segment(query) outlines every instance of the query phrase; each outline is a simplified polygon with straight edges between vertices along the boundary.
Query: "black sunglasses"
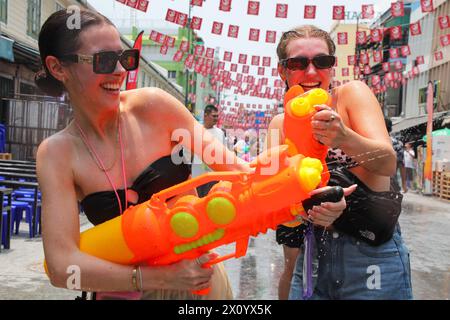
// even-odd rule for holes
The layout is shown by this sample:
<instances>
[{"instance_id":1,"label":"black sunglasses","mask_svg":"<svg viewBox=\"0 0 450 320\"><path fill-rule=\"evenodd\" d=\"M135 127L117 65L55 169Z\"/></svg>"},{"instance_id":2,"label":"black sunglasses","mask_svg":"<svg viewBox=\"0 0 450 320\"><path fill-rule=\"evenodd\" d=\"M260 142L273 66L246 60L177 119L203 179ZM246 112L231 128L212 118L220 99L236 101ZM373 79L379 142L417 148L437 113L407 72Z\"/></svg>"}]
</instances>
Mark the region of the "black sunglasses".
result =
<instances>
[{"instance_id":1,"label":"black sunglasses","mask_svg":"<svg viewBox=\"0 0 450 320\"><path fill-rule=\"evenodd\" d=\"M306 70L308 66L311 62L317 69L327 69L333 67L336 61L336 57L331 55L319 55L310 59L306 57L295 57L281 60L280 63L282 66L292 71L299 70Z\"/></svg>"},{"instance_id":2,"label":"black sunglasses","mask_svg":"<svg viewBox=\"0 0 450 320\"><path fill-rule=\"evenodd\" d=\"M126 71L131 71L135 70L139 67L139 62L140 54L138 49L129 49L123 51L120 53L113 51L105 51L96 53L92 56L88 55L77 54L65 55L59 58L62 60L66 60L77 63L88 63L93 64L93 72L97 74L108 74L113 73L116 68L118 60Z\"/></svg>"}]
</instances>

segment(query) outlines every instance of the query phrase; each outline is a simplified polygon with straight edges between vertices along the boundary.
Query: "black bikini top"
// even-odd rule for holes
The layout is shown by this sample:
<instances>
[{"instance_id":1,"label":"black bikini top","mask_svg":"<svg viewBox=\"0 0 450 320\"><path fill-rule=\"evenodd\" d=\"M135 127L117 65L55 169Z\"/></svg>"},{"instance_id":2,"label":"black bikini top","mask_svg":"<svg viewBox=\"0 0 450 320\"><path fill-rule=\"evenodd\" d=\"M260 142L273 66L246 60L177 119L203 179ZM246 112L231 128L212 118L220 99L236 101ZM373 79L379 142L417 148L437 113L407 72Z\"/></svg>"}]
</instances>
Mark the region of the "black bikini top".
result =
<instances>
[{"instance_id":1,"label":"black bikini top","mask_svg":"<svg viewBox=\"0 0 450 320\"><path fill-rule=\"evenodd\" d=\"M176 164L171 160L171 154L160 158L151 164L138 176L129 189L135 191L138 195L138 204L149 200L153 194L184 181L188 179L191 172L190 166L184 163ZM93 225L97 225L116 217L121 213L115 192L111 191L102 191L93 193L86 196L80 203L82 208L88 219ZM122 206L125 202L125 193L123 189L117 190Z\"/></svg>"}]
</instances>

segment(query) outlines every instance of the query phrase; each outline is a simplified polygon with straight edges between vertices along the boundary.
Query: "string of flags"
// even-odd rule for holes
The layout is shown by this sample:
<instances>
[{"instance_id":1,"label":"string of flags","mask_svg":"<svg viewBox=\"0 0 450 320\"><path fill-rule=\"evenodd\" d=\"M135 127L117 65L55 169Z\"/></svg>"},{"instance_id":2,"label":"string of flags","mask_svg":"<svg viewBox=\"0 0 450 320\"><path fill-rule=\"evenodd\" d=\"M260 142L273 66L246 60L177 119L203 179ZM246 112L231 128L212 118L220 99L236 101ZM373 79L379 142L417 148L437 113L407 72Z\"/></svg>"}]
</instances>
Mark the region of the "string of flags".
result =
<instances>
[{"instance_id":1,"label":"string of flags","mask_svg":"<svg viewBox=\"0 0 450 320\"><path fill-rule=\"evenodd\" d=\"M214 90L232 89L234 93L273 99L281 100L284 94L284 83L277 78L268 88L267 76L278 77L277 67L271 65L278 63L269 57L229 51L225 51L218 61L214 60L214 49L201 46L196 46L190 50L188 41L181 41L172 57L173 61L182 61L186 67L205 76L210 75L210 82ZM381 27L376 27L366 31L360 29L356 34L356 43L360 45L373 44L370 49L364 50L357 55L347 55L347 62L348 66L353 66L353 75L357 77L362 74L369 75L373 72L369 62L381 63L384 75L373 75L370 79L370 83L375 93L385 90L386 86L397 87L420 73L419 66L425 64L426 60L423 55L418 55L413 59L414 63L410 71L403 73L404 63L400 60L394 60L413 55L408 44L392 47L382 47L382 40L387 36L393 41L403 39L405 33L409 31L409 35L414 37L422 34L422 27L419 20L405 25L399 25L385 28ZM255 27L248 29L248 34L244 34L239 25L231 23L227 25L223 21L213 20L209 32L214 35L235 38L245 37L247 41L264 41L270 44L276 44L277 30L263 30ZM271 3L274 9L273 18L286 19L294 14L303 14L303 19L315 19L320 12L317 5L304 5L303 10L289 8L288 4L280 3ZM219 0L217 9L223 12L230 13L236 10L246 10L247 15L256 16L260 15L261 7L269 4L260 1L247 1L247 7L243 8L242 3L230 0ZM152 29L149 39L161 45L160 53L164 55L168 53L168 48L175 48L175 38ZM165 17L166 21L185 27L189 24L188 14L168 8ZM148 0L115 0L125 5L146 12L150 8ZM394 17L401 17L405 15L405 4L401 1L391 3L390 14ZM189 28L196 31L203 30L207 27L203 18L199 16L192 16L190 22ZM374 4L362 4L360 19L373 19L375 15ZM332 20L345 20L345 5L332 5ZM420 0L420 8L423 13L435 11L433 0ZM450 18L447 14L437 17L439 28L444 31L450 27ZM336 45L347 45L349 41L348 32L338 32ZM439 46L444 47L450 45L450 34L441 34L439 38ZM350 75L351 69L347 66L340 68L336 60L334 75L338 69L344 77ZM443 51L437 47L431 58L437 61L443 60ZM203 0L190 0L190 5L203 7ZM386 54L395 61L389 62L381 62ZM260 78L249 76L251 66Z\"/></svg>"}]
</instances>

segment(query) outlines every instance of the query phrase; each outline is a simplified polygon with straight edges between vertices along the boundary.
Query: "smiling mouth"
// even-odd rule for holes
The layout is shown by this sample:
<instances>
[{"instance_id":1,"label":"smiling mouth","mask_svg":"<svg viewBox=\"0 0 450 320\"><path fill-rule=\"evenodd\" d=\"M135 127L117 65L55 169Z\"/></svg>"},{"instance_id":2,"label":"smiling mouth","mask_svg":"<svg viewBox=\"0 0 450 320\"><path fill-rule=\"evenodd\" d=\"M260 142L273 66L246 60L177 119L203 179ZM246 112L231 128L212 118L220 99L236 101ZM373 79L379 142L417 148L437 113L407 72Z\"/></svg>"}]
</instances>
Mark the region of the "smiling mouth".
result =
<instances>
[{"instance_id":1,"label":"smiling mouth","mask_svg":"<svg viewBox=\"0 0 450 320\"><path fill-rule=\"evenodd\" d=\"M304 88L306 89L319 88L321 84L320 82L309 82L305 83L300 83L299 85Z\"/></svg>"}]
</instances>

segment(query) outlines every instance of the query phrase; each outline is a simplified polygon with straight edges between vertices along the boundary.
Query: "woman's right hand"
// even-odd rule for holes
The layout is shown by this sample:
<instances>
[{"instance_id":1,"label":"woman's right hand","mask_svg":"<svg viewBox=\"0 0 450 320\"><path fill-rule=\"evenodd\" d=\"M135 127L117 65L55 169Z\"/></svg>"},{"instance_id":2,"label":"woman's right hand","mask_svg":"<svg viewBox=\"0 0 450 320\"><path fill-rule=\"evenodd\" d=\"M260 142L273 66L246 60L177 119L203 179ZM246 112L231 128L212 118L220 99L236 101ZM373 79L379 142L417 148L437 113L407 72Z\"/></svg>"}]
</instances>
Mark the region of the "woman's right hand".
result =
<instances>
[{"instance_id":1,"label":"woman's right hand","mask_svg":"<svg viewBox=\"0 0 450 320\"><path fill-rule=\"evenodd\" d=\"M218 254L214 253L207 253L195 259L189 260L183 260L169 266L169 274L167 275L166 286L167 289L188 290L200 290L208 288L211 286L211 278L213 274L213 267L203 268L202 265L218 257Z\"/></svg>"}]
</instances>

